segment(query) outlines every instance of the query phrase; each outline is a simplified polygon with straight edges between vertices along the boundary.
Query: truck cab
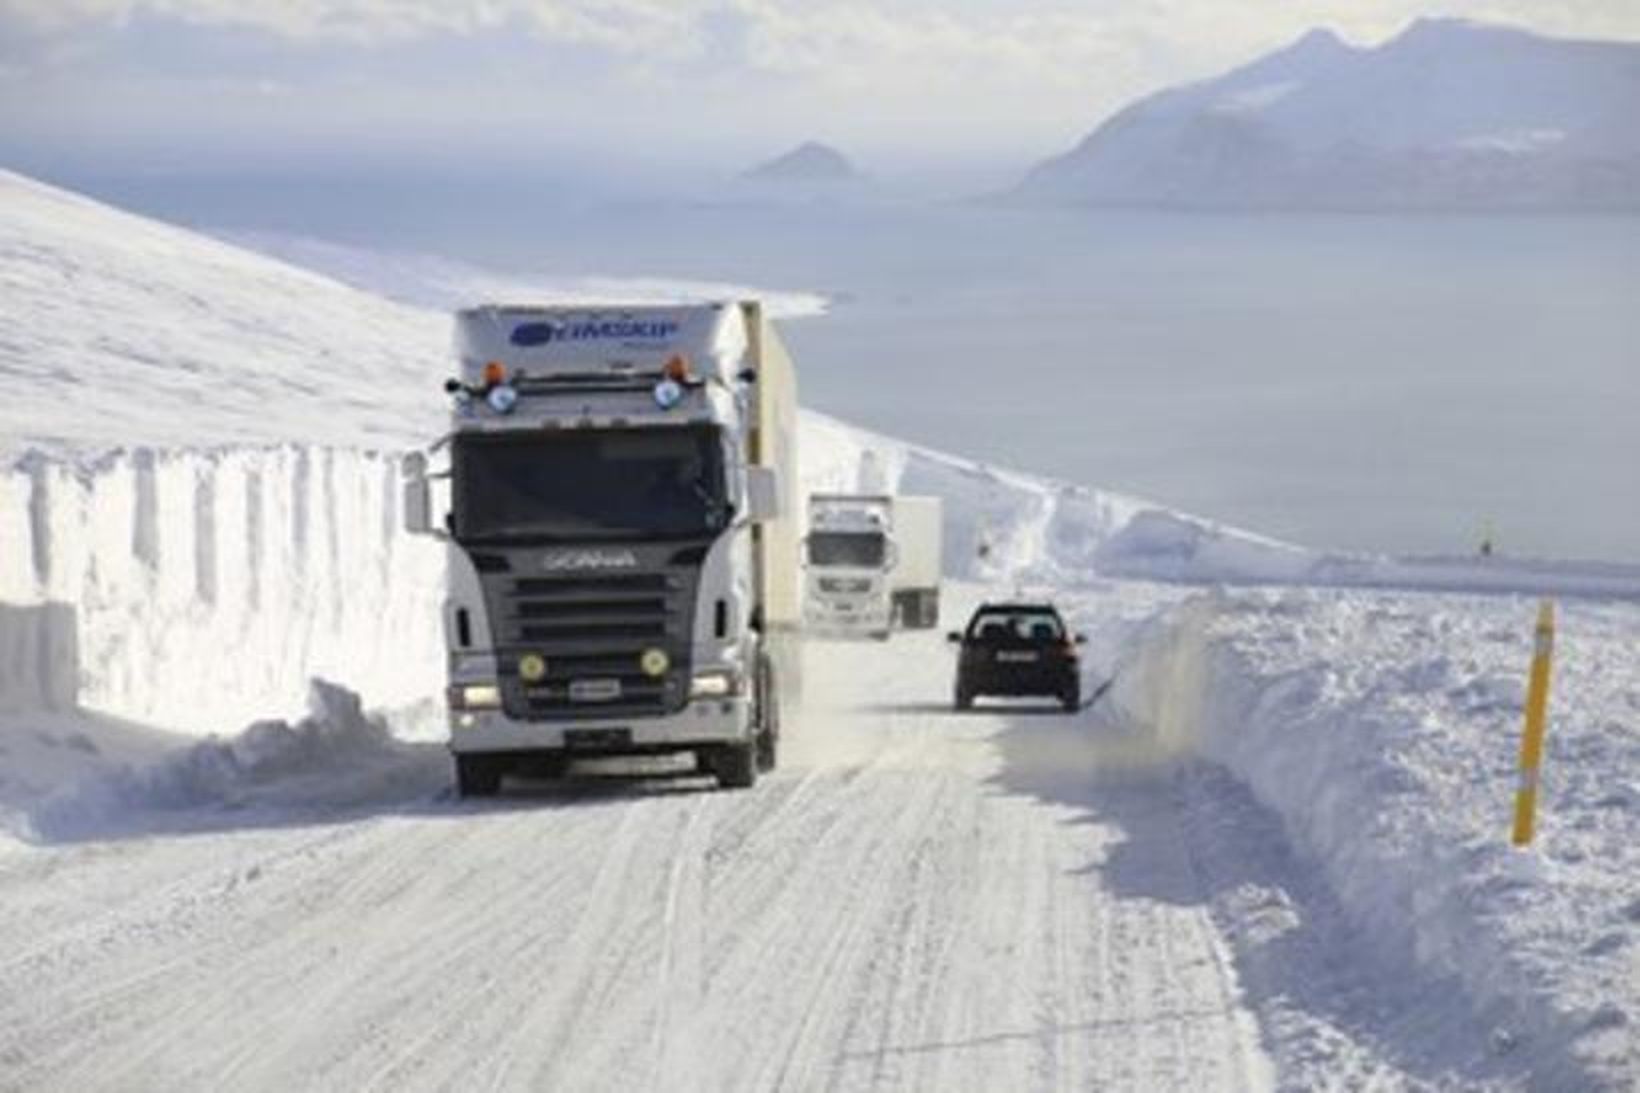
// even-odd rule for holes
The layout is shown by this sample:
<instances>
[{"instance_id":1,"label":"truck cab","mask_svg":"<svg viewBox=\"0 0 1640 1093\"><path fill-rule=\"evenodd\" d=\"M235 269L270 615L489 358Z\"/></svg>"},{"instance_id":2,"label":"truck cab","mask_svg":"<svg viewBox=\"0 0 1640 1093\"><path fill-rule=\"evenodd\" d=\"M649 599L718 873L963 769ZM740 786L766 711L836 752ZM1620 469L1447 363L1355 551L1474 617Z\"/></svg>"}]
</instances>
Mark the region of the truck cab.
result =
<instances>
[{"instance_id":1,"label":"truck cab","mask_svg":"<svg viewBox=\"0 0 1640 1093\"><path fill-rule=\"evenodd\" d=\"M754 303L606 309L489 306L462 311L455 320L460 375L449 382L452 428L438 446L449 503L441 521L433 519L425 456L407 459L406 514L412 528L442 537L449 551L445 623L451 748L461 795L489 795L510 772L558 773L577 757L693 752L698 766L727 786L748 786L777 759L781 665L792 661L797 617L796 539L788 500L795 460L795 384L788 357Z\"/></svg>"},{"instance_id":2,"label":"truck cab","mask_svg":"<svg viewBox=\"0 0 1640 1093\"><path fill-rule=\"evenodd\" d=\"M885 495L814 494L810 496L804 554L807 629L820 636L887 639L893 624L891 573L897 561L897 548L893 538L893 499Z\"/></svg>"}]
</instances>

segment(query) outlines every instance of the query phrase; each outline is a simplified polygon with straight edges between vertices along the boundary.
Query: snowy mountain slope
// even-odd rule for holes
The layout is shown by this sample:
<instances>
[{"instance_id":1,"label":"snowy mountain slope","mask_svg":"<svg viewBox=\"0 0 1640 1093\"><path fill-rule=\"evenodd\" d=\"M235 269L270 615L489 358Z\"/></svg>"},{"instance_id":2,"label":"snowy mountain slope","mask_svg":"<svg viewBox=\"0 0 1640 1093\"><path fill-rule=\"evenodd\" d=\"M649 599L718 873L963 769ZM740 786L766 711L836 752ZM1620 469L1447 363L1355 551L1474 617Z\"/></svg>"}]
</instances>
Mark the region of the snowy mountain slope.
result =
<instances>
[{"instance_id":1,"label":"snowy mountain slope","mask_svg":"<svg viewBox=\"0 0 1640 1093\"><path fill-rule=\"evenodd\" d=\"M0 287L6 322L0 333L0 376L8 395L0 407L0 459L32 448L50 454L103 451L121 446L199 447L297 442L397 449L437 435L441 406L427 396L446 371L447 322L438 315L401 306L192 233L128 214L8 172L0 172Z\"/></svg>"},{"instance_id":2,"label":"snowy mountain slope","mask_svg":"<svg viewBox=\"0 0 1640 1093\"><path fill-rule=\"evenodd\" d=\"M1640 43L1565 41L1540 37L1525 31L1447 19L1424 19L1377 48L1354 48L1324 29L1222 77L1157 93L1118 112L1073 149L1036 167L1015 192L1027 200L1220 208L1410 208L1443 207L1636 208L1640 198Z\"/></svg>"}]
</instances>

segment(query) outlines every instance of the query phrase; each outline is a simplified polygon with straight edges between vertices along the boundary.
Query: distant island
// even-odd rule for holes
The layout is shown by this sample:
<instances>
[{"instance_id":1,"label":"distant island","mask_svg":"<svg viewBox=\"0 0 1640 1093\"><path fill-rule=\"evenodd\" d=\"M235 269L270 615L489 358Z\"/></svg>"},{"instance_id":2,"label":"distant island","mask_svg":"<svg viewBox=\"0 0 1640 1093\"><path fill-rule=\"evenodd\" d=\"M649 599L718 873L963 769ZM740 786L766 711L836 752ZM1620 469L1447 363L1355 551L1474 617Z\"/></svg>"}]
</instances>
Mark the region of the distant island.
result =
<instances>
[{"instance_id":1,"label":"distant island","mask_svg":"<svg viewBox=\"0 0 1640 1093\"><path fill-rule=\"evenodd\" d=\"M1640 43L1559 40L1521 30L1452 19L1421 20L1377 48L1353 47L1328 30L1313 30L1288 46L1220 77L1155 93L1122 109L1070 150L1035 167L1008 198L1035 203L1154 206L1196 209L1487 209L1640 210Z\"/></svg>"},{"instance_id":2,"label":"distant island","mask_svg":"<svg viewBox=\"0 0 1640 1093\"><path fill-rule=\"evenodd\" d=\"M862 177L847 157L835 148L819 142L811 141L801 144L778 156L748 169L742 176L748 179L775 182L832 183L858 180Z\"/></svg>"}]
</instances>

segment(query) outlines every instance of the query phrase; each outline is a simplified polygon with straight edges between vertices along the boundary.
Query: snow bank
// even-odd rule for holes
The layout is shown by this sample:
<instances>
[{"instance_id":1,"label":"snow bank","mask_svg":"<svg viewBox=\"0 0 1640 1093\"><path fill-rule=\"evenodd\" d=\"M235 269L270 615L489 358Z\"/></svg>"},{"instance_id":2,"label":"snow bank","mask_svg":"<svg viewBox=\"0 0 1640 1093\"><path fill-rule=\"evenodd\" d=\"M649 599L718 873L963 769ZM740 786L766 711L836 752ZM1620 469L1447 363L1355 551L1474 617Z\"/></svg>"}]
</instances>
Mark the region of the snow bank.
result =
<instances>
[{"instance_id":1,"label":"snow bank","mask_svg":"<svg viewBox=\"0 0 1640 1093\"><path fill-rule=\"evenodd\" d=\"M310 810L407 801L435 793L448 783L448 759L440 746L399 742L381 717L364 714L358 694L317 679L311 685L309 714L295 722L259 720L232 738L202 740L145 765L123 765L82 779L35 804L26 814L24 834L37 841L57 842L135 833L167 826L167 820L191 827L210 827L230 811L239 825L259 818L276 821L293 809Z\"/></svg>"},{"instance_id":2,"label":"snow bank","mask_svg":"<svg viewBox=\"0 0 1640 1093\"><path fill-rule=\"evenodd\" d=\"M1142 503L1120 494L1074 486L998 468L860 430L810 410L803 415L799 454L804 491L880 491L941 497L944 502L944 572L949 578L1035 585L1082 584L1097 577L1098 549L1144 507Z\"/></svg>"},{"instance_id":3,"label":"snow bank","mask_svg":"<svg viewBox=\"0 0 1640 1093\"><path fill-rule=\"evenodd\" d=\"M1115 702L1127 716L1148 727L1166 751L1199 753L1229 769L1280 815L1295 846L1318 862L1341 901L1383 961L1411 961L1458 984L1497 1030L1497 1048L1530 1051L1544 1082L1562 1087L1631 1082L1640 1064L1640 890L1640 666L1633 657L1640 610L1625 605L1573 604L1563 611L1555 673L1538 849L1522 855L1506 845L1534 609L1528 601L1319 591L1225 593L1197 597L1147 628L1120 672Z\"/></svg>"},{"instance_id":4,"label":"snow bank","mask_svg":"<svg viewBox=\"0 0 1640 1093\"><path fill-rule=\"evenodd\" d=\"M402 705L436 693L443 673L439 625L443 561L441 548L400 531L398 472L393 456L362 451L289 446L180 453L138 449L78 462L29 457L0 480L0 710L83 708L194 734L300 711L309 676L344 679L373 705Z\"/></svg>"}]
</instances>

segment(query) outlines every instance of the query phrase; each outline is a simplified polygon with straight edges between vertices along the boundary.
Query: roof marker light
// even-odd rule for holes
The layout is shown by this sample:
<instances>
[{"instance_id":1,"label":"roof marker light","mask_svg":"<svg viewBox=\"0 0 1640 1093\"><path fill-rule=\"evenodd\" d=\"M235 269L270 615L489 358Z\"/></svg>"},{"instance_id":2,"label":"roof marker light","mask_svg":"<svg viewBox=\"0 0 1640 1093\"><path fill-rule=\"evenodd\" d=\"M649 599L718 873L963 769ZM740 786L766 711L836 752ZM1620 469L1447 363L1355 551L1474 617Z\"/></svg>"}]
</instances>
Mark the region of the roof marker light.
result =
<instances>
[{"instance_id":1,"label":"roof marker light","mask_svg":"<svg viewBox=\"0 0 1640 1093\"><path fill-rule=\"evenodd\" d=\"M666 363L663 369L663 374L667 379L680 384L688 382L691 378L689 360L681 354L674 354Z\"/></svg>"},{"instance_id":2,"label":"roof marker light","mask_svg":"<svg viewBox=\"0 0 1640 1093\"><path fill-rule=\"evenodd\" d=\"M492 360L485 364L482 373L482 382L485 387L492 388L504 383L506 379L505 366L499 361Z\"/></svg>"}]
</instances>

